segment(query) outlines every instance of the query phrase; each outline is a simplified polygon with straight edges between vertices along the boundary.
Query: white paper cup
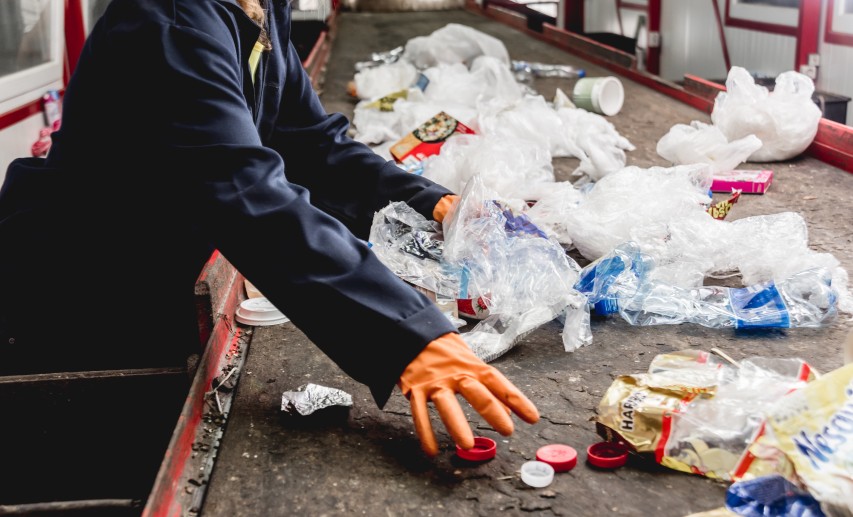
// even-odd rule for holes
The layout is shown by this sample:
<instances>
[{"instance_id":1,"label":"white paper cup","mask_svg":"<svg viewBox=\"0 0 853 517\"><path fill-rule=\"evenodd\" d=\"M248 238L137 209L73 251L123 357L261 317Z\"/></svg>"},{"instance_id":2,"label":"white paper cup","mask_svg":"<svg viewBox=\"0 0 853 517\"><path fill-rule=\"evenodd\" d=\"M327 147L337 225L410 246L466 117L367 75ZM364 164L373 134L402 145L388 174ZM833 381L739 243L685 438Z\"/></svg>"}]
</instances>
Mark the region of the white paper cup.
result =
<instances>
[{"instance_id":1,"label":"white paper cup","mask_svg":"<svg viewBox=\"0 0 853 517\"><path fill-rule=\"evenodd\" d=\"M575 84L573 91L572 99L576 106L593 112L608 116L616 115L622 108L624 101L624 89L620 80L612 76L604 77L585 77L578 80Z\"/></svg>"}]
</instances>

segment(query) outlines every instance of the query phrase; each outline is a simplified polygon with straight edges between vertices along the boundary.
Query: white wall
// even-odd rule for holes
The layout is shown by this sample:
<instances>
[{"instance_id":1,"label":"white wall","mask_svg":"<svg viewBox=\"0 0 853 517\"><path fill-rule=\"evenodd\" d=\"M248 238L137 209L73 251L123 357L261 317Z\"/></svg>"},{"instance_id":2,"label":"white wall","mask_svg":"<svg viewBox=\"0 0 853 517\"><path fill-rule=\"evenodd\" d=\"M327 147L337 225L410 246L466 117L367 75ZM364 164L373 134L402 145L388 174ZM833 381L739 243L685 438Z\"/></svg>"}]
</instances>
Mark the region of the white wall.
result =
<instances>
[{"instance_id":1,"label":"white wall","mask_svg":"<svg viewBox=\"0 0 853 517\"><path fill-rule=\"evenodd\" d=\"M713 7L709 0L662 0L661 33L662 39L660 75L666 79L678 81L687 73L710 79L724 79L727 74ZM747 30L734 27L725 27L729 53L732 64L746 68L752 72L772 76L794 68L796 40L791 36ZM608 0L585 0L585 14L586 32L619 32L619 25L616 13L615 2ZM622 8L623 26L627 36L633 35L640 12ZM725 0L718 0L721 16L725 14ZM645 34L639 43L641 47L645 46Z\"/></svg>"},{"instance_id":2,"label":"white wall","mask_svg":"<svg viewBox=\"0 0 853 517\"><path fill-rule=\"evenodd\" d=\"M8 166L15 158L31 156L31 146L38 140L39 132L45 126L43 113L39 112L37 114L27 118L10 127L0 130L0 184L5 177Z\"/></svg>"},{"instance_id":3,"label":"white wall","mask_svg":"<svg viewBox=\"0 0 853 517\"><path fill-rule=\"evenodd\" d=\"M669 80L680 80L687 73L710 79L724 79L727 74L713 6L707 0L664 0L662 6L661 32L662 36L661 75ZM771 76L793 69L795 63L796 39L791 36L724 26L730 59L733 66L741 66L754 73ZM721 17L725 17L725 0L718 0Z\"/></svg>"}]
</instances>

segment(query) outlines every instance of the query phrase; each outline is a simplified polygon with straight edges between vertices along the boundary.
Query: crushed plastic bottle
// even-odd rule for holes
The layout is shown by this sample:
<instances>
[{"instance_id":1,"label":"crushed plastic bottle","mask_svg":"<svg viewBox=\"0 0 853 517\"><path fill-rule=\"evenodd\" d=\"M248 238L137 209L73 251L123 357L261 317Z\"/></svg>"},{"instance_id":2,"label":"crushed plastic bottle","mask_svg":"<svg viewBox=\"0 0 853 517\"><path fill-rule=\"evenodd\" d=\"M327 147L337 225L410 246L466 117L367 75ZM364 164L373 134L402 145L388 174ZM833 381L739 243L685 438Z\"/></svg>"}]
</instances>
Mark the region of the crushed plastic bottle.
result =
<instances>
[{"instance_id":1,"label":"crushed plastic bottle","mask_svg":"<svg viewBox=\"0 0 853 517\"><path fill-rule=\"evenodd\" d=\"M836 297L831 284L831 273L825 268L808 269L777 283L772 281L741 288L710 286L687 289L648 279L648 274L654 267L654 260L640 251L635 243L626 243L582 270L575 288L587 296L596 313L600 315L618 312L630 324L640 326L692 323L712 328L774 328L819 327L837 314Z\"/></svg>"}]
</instances>

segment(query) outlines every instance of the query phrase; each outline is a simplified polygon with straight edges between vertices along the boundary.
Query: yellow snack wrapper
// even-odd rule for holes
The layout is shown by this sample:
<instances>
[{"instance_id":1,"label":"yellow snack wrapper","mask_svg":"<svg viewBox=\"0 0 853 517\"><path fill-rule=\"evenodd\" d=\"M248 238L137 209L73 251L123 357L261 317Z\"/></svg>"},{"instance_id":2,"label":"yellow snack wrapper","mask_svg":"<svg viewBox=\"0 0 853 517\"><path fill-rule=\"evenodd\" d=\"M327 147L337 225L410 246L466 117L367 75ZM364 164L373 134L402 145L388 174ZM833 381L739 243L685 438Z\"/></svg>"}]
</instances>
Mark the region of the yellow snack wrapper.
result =
<instances>
[{"instance_id":1,"label":"yellow snack wrapper","mask_svg":"<svg viewBox=\"0 0 853 517\"><path fill-rule=\"evenodd\" d=\"M728 481L752 467L755 471L783 472L784 460L772 462L782 456L769 448L750 452L750 446L765 428L763 410L792 391L801 388L814 379L814 373L808 364L798 359L778 359L752 358L741 361L739 365L730 365L703 351L686 350L657 356L652 360L647 374L627 375L618 377L605 394L599 406L597 421L599 433L607 439L623 441L640 453L653 453L657 462L672 469Z\"/></svg>"},{"instance_id":2,"label":"yellow snack wrapper","mask_svg":"<svg viewBox=\"0 0 853 517\"><path fill-rule=\"evenodd\" d=\"M762 445L774 447L783 452L793 465L796 476L815 498L822 502L853 510L853 364L849 364L827 374L803 388L784 397L768 411L767 420L768 432L759 440Z\"/></svg>"},{"instance_id":3,"label":"yellow snack wrapper","mask_svg":"<svg viewBox=\"0 0 853 517\"><path fill-rule=\"evenodd\" d=\"M629 375L618 377L605 394L599 406L598 423L613 431L637 452L650 453L657 451L663 432L664 414L679 408L694 395L661 389L652 388L642 385L648 380L646 375Z\"/></svg>"}]
</instances>

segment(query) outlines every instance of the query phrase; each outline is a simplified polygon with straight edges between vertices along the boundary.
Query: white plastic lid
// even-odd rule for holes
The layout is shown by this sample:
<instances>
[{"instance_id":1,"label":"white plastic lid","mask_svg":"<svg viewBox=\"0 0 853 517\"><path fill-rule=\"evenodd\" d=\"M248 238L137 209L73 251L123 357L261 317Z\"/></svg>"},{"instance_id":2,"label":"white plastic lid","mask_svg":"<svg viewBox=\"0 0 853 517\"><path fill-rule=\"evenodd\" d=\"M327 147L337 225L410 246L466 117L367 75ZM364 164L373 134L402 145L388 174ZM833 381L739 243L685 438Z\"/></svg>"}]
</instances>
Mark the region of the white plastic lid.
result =
<instances>
[{"instance_id":1,"label":"white plastic lid","mask_svg":"<svg viewBox=\"0 0 853 517\"><path fill-rule=\"evenodd\" d=\"M555 471L553 467L547 463L539 461L528 461L521 466L521 478L523 482L529 486L539 488L546 487L552 483Z\"/></svg>"},{"instance_id":2,"label":"white plastic lid","mask_svg":"<svg viewBox=\"0 0 853 517\"><path fill-rule=\"evenodd\" d=\"M281 324L290 320L276 308L268 299L262 297L260 298L251 298L242 302L236 311L235 318L238 322L247 325L260 326Z\"/></svg>"}]
</instances>

